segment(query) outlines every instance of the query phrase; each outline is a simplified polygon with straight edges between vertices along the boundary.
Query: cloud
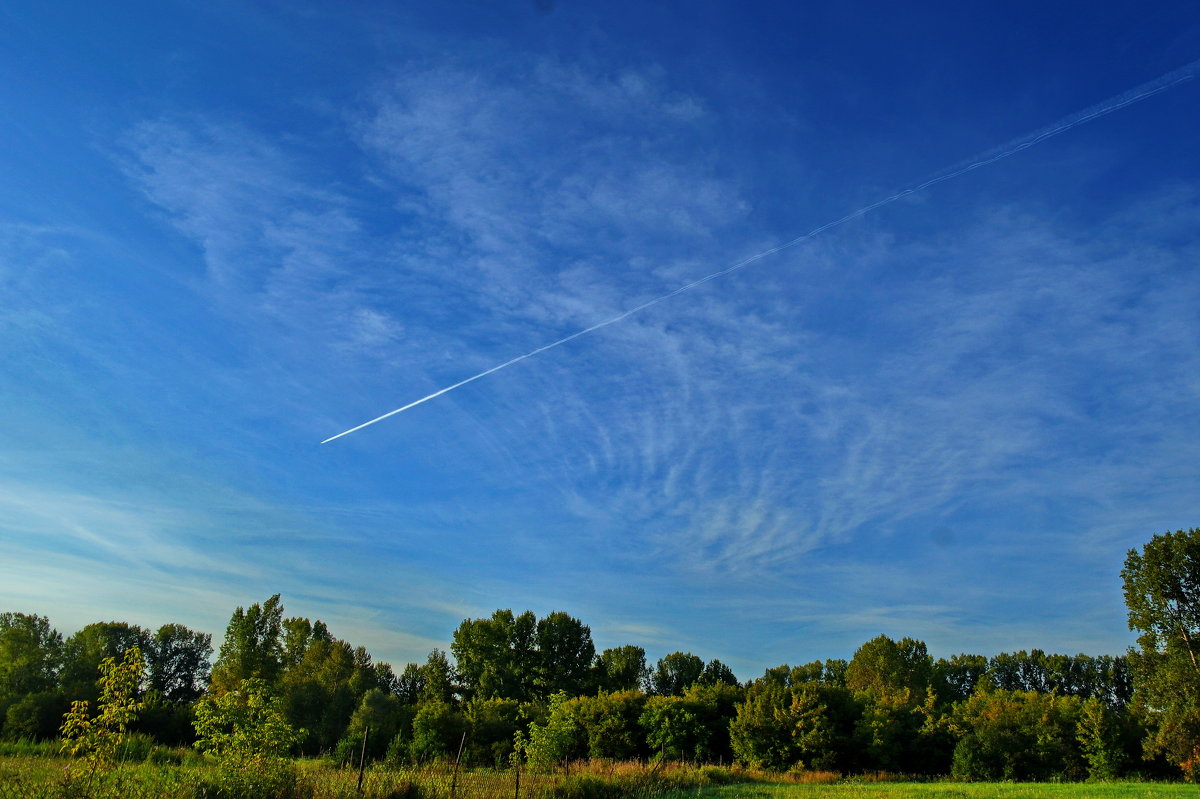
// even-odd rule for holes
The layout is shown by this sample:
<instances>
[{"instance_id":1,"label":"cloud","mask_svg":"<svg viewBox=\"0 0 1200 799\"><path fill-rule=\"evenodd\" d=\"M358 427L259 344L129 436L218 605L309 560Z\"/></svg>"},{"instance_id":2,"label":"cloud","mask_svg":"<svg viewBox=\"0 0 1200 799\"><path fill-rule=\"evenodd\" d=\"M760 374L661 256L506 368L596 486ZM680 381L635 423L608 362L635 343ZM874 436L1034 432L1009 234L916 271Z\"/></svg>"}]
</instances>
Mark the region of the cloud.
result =
<instances>
[{"instance_id":1,"label":"cloud","mask_svg":"<svg viewBox=\"0 0 1200 799\"><path fill-rule=\"evenodd\" d=\"M1198 396L1194 281L1196 197L1176 188L1134 200L1093 235L1030 205L947 210L916 234L901 227L906 215L937 210L938 198L861 220L423 407L402 424L378 426L344 455L346 514L386 507L413 532L405 544L429 558L438 533L465 534L519 578L488 576L486 590L470 588L483 555L464 552L441 583L472 597L456 606L465 612L496 595L564 597L579 565L622 580L588 595L598 605L666 573L684 594L726 602L740 591L758 600L799 581L814 595L837 591L854 573L823 574L814 564L850 558L854 548L884 551L896 562L892 589L923 574L917 560L937 547L927 532L948 526L958 547L977 544L1010 561L1043 542L1049 554L1099 559L1151 517L1129 509L1146 494L1172 519L1185 512L1196 431L1185 408ZM762 228L744 177L724 168L710 110L653 67L609 73L555 59L501 59L484 71L464 57L407 65L376 84L341 132L364 172L331 184L298 146L237 125L181 120L149 122L131 134L129 175L204 255L206 290L254 334L244 379L258 386L264 374L308 421L342 415L313 441L560 337L788 238ZM848 629L907 622L944 638L978 623L999 587L960 605L935 589L927 600L891 604L851 587L856 609L836 618ZM420 468L438 473L437 496L405 496ZM811 620L830 611L827 601L795 616L785 602L778 617ZM386 523L371 521L361 540L367 545ZM962 581L979 580L979 567L963 568ZM366 567L347 557L347 574Z\"/></svg>"}]
</instances>

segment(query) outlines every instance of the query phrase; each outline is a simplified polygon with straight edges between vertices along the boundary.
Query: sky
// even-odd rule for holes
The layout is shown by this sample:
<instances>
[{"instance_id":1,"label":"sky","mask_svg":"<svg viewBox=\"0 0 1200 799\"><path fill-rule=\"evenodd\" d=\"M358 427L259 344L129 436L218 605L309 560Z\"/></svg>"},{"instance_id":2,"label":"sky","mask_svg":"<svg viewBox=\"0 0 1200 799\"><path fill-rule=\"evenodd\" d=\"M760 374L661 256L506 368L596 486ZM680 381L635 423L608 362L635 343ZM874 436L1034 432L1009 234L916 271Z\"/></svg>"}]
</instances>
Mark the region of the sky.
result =
<instances>
[{"instance_id":1,"label":"sky","mask_svg":"<svg viewBox=\"0 0 1200 799\"><path fill-rule=\"evenodd\" d=\"M1115 655L1130 646L1119 573L1127 551L1163 531L1200 526L1200 79L1189 79L997 160L904 196L720 277L335 441L326 438L736 264L1181 69L1200 78L1200 12L1194 3L956 3L507 0L98 3L14 0L0 11L0 610L42 614L66 634L92 621L179 622L221 636L232 610L280 593L288 614L325 619L334 633L397 665L447 646L459 621L501 609L569 612L590 626L598 649L636 643L654 660L677 649L724 661L744 680L771 666L844 656L877 635L921 638L935 656L1030 649Z\"/></svg>"}]
</instances>

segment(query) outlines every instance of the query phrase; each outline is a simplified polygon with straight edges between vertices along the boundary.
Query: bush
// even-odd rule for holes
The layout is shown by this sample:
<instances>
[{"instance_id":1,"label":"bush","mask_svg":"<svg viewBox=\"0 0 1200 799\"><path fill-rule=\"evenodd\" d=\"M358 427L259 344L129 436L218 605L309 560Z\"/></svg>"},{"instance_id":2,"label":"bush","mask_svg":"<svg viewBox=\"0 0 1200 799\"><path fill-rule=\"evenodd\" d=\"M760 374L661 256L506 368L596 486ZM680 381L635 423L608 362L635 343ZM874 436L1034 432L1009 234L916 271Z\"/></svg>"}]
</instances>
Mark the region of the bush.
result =
<instances>
[{"instance_id":1,"label":"bush","mask_svg":"<svg viewBox=\"0 0 1200 799\"><path fill-rule=\"evenodd\" d=\"M224 759L209 773L204 775L195 792L196 799L296 799L298 795L296 771L290 762L280 759L270 758L248 759Z\"/></svg>"}]
</instances>

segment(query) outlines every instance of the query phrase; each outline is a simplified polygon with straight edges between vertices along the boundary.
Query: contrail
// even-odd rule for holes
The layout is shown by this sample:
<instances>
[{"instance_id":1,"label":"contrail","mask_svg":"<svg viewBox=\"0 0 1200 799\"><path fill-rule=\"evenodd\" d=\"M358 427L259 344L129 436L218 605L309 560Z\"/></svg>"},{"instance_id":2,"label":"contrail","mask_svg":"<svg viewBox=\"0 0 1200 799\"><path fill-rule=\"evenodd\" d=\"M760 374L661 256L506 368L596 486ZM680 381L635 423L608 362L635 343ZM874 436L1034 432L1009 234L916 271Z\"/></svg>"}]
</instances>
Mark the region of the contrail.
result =
<instances>
[{"instance_id":1,"label":"contrail","mask_svg":"<svg viewBox=\"0 0 1200 799\"><path fill-rule=\"evenodd\" d=\"M741 269L759 260L812 239L823 232L934 185L947 181L1010 156L1078 126L1148 98L1194 78L1200 70L1200 59L1187 65L1062 119L1050 125L988 151L919 183L817 227L803 235L752 255L725 268L681 286L616 315L516 357L328 438L320 443L325 444L403 412L531 357L618 322L641 311L713 280Z\"/></svg>"}]
</instances>

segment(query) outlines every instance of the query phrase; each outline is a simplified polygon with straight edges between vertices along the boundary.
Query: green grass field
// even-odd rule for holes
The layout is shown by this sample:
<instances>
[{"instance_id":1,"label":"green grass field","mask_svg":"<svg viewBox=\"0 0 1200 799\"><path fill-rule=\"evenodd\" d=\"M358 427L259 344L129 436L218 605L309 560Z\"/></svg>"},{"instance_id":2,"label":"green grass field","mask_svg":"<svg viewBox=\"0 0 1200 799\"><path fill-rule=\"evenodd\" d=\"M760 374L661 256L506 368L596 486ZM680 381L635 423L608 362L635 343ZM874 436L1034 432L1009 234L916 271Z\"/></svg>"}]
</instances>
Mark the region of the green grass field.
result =
<instances>
[{"instance_id":1,"label":"green grass field","mask_svg":"<svg viewBox=\"0 0 1200 799\"><path fill-rule=\"evenodd\" d=\"M1200 797L1200 786L1156 783L1066 783L1060 784L1030 783L849 783L818 785L814 784L739 784L710 787L676 794L681 799L684 795L703 799L1144 799L1177 799L1181 797Z\"/></svg>"},{"instance_id":2,"label":"green grass field","mask_svg":"<svg viewBox=\"0 0 1200 799\"><path fill-rule=\"evenodd\" d=\"M895 782L840 780L834 774L810 774L797 777L815 782L776 782L768 775L722 769L672 766L662 769L631 763L576 764L568 773L538 774L522 772L519 799L808 799L1174 799L1200 796L1200 785L1130 782L1098 784ZM125 764L88 781L82 762L58 757L0 754L0 799L201 799L211 795L212 766L193 762L181 765ZM260 799L268 795L292 799L515 799L516 786L513 772L472 769L453 772L448 763L409 769L369 768L364 775L361 794L357 788L357 772L321 760L295 761L295 781L284 794L237 791L238 798Z\"/></svg>"}]
</instances>

